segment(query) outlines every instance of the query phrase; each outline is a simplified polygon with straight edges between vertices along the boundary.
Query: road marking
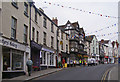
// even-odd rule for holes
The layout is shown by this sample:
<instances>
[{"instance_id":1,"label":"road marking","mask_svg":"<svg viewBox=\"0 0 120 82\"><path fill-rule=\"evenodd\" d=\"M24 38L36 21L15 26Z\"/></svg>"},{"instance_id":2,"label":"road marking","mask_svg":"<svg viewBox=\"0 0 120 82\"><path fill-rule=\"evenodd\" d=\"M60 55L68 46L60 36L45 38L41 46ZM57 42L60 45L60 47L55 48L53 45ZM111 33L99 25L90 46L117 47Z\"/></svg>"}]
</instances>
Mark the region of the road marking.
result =
<instances>
[{"instance_id":1,"label":"road marking","mask_svg":"<svg viewBox=\"0 0 120 82\"><path fill-rule=\"evenodd\" d=\"M109 71L113 69L112 68L115 66L111 67L104 73L102 77L101 82L104 82L106 80L106 76L111 72Z\"/></svg>"}]
</instances>

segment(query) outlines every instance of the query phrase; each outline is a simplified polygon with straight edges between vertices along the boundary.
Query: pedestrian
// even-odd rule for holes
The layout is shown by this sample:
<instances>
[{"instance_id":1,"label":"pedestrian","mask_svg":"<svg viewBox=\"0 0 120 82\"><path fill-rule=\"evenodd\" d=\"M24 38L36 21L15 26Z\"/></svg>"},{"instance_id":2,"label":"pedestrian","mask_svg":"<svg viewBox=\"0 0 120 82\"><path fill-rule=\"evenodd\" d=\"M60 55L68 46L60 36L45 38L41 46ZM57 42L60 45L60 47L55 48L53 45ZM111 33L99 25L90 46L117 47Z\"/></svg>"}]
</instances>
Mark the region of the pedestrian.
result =
<instances>
[{"instance_id":1,"label":"pedestrian","mask_svg":"<svg viewBox=\"0 0 120 82\"><path fill-rule=\"evenodd\" d=\"M65 59L63 58L62 63L63 69L65 66Z\"/></svg>"},{"instance_id":2,"label":"pedestrian","mask_svg":"<svg viewBox=\"0 0 120 82\"><path fill-rule=\"evenodd\" d=\"M74 68L76 65L76 60L74 60L74 63L73 61L74 64Z\"/></svg>"},{"instance_id":3,"label":"pedestrian","mask_svg":"<svg viewBox=\"0 0 120 82\"><path fill-rule=\"evenodd\" d=\"M85 67L85 60L83 60L83 64Z\"/></svg>"},{"instance_id":4,"label":"pedestrian","mask_svg":"<svg viewBox=\"0 0 120 82\"><path fill-rule=\"evenodd\" d=\"M81 67L82 62L81 59L79 61Z\"/></svg>"},{"instance_id":5,"label":"pedestrian","mask_svg":"<svg viewBox=\"0 0 120 82\"><path fill-rule=\"evenodd\" d=\"M31 75L32 67L33 63L31 59L29 57L28 60L26 63L28 69L28 73L30 77Z\"/></svg>"}]
</instances>

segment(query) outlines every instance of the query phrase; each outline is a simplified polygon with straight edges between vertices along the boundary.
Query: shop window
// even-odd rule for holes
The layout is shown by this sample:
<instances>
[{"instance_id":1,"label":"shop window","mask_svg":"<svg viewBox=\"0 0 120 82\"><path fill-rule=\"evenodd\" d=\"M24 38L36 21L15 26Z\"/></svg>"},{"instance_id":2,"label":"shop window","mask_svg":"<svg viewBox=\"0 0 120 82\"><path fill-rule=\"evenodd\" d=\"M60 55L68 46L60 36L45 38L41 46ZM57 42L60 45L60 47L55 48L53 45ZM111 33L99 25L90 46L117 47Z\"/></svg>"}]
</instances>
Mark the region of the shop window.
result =
<instances>
[{"instance_id":1,"label":"shop window","mask_svg":"<svg viewBox=\"0 0 120 82\"><path fill-rule=\"evenodd\" d=\"M10 71L19 70L23 70L24 64L24 52L16 50L4 49L3 50L3 71Z\"/></svg>"},{"instance_id":2,"label":"shop window","mask_svg":"<svg viewBox=\"0 0 120 82\"><path fill-rule=\"evenodd\" d=\"M52 53L50 53L50 65L52 65Z\"/></svg>"},{"instance_id":3,"label":"shop window","mask_svg":"<svg viewBox=\"0 0 120 82\"><path fill-rule=\"evenodd\" d=\"M3 71L8 71L8 68L10 68L10 50L8 49L3 49Z\"/></svg>"},{"instance_id":4,"label":"shop window","mask_svg":"<svg viewBox=\"0 0 120 82\"><path fill-rule=\"evenodd\" d=\"M12 60L13 58L12 63L12 70L23 70L23 53L20 54L20 53L13 52L12 55Z\"/></svg>"},{"instance_id":5,"label":"shop window","mask_svg":"<svg viewBox=\"0 0 120 82\"><path fill-rule=\"evenodd\" d=\"M46 64L46 52L44 52L43 55L43 64Z\"/></svg>"},{"instance_id":6,"label":"shop window","mask_svg":"<svg viewBox=\"0 0 120 82\"><path fill-rule=\"evenodd\" d=\"M54 54L52 54L52 65L54 65Z\"/></svg>"}]
</instances>

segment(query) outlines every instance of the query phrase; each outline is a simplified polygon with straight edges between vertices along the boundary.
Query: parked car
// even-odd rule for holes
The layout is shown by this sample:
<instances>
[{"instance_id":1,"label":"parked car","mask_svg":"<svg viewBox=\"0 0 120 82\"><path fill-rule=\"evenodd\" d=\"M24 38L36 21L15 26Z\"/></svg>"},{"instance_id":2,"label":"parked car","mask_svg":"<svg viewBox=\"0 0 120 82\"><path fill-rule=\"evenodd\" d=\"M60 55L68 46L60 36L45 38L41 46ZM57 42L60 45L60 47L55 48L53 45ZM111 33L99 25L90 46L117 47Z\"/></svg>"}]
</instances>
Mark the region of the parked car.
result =
<instances>
[{"instance_id":1,"label":"parked car","mask_svg":"<svg viewBox=\"0 0 120 82\"><path fill-rule=\"evenodd\" d=\"M98 65L98 63L96 59L94 58L89 58L88 60L88 64L87 62L88 66L90 66L95 65L93 66Z\"/></svg>"}]
</instances>

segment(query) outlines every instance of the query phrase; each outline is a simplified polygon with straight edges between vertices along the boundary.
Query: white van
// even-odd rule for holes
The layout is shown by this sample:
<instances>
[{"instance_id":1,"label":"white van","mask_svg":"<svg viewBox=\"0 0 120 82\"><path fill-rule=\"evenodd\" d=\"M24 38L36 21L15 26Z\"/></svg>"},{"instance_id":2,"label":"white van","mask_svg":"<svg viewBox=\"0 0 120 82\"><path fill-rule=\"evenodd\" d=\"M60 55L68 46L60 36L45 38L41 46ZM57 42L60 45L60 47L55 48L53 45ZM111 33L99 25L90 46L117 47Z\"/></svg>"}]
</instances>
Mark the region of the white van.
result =
<instances>
[{"instance_id":1,"label":"white van","mask_svg":"<svg viewBox=\"0 0 120 82\"><path fill-rule=\"evenodd\" d=\"M94 66L98 64L98 63L95 58L89 58L88 61L88 66L91 65L91 66L94 65Z\"/></svg>"}]
</instances>

